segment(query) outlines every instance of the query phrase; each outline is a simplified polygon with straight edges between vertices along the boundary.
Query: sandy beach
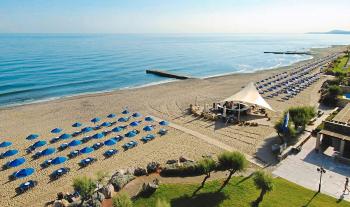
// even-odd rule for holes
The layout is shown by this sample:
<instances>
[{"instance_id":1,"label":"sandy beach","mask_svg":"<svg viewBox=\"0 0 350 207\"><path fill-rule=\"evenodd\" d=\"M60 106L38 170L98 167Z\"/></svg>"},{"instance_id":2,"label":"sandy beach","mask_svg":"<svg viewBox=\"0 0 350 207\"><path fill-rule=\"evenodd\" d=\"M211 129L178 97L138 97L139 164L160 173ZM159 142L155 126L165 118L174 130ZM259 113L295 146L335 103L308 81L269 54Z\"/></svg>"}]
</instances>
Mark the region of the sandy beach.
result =
<instances>
[{"instance_id":1,"label":"sandy beach","mask_svg":"<svg viewBox=\"0 0 350 207\"><path fill-rule=\"evenodd\" d=\"M243 74L235 74L203 79L192 79L133 89L119 90L113 92L78 96L45 102L5 108L0 109L0 141L10 141L14 144L7 148L1 148L1 153L9 149L17 149L21 151L15 156L0 160L0 166L17 157L23 157L28 161L19 167L6 170L0 172L0 179L1 183L0 194L1 195L0 206L42 206L47 202L54 199L57 192L72 191L71 184L74 177L85 175L91 175L100 170L108 172L130 167L143 166L152 161L163 163L169 159L176 159L182 155L193 159L197 159L206 154L214 155L222 151L219 147L211 145L196 137L168 126L169 133L150 142L145 144L140 141L136 148L124 152L120 146L129 139L126 139L113 147L105 147L93 153L69 160L61 165L71 168L71 172L58 180L51 182L49 176L53 171L61 166L52 166L42 170L40 165L44 160L58 156L65 156L72 150L68 149L32 161L31 154L27 155L24 150L36 141L29 141L25 139L29 134L35 133L40 134L39 140L49 140L54 136L49 132L54 128L59 127L64 129L63 133L71 133L76 130L70 126L75 122L81 122L85 125L94 125L89 121L95 117L100 117L104 121L111 120L105 117L111 113L116 113L118 118L122 116L121 112L126 105L131 112L140 112L145 116L149 115L172 122L194 131L204 134L251 156L256 156L257 151L262 147L270 147L264 145L267 137L274 132L273 124L281 115L284 110L291 106L306 105L316 106L319 98L318 90L327 77L323 77L318 81L294 98L283 102L275 98L266 100L276 111L268 113L271 118L270 124L262 124L257 127L240 126L234 125L224 126L189 115L187 111L190 104L196 103L200 105L222 100L238 91L249 82L254 82L298 65L304 64L313 60L309 60L300 62L288 67ZM8 176L17 170L31 166L37 171L28 178L8 182ZM16 196L15 189L19 184L30 179L37 180L39 184L36 188L22 195ZM342 50L346 47L338 46L333 48L313 49L314 57L319 58ZM78 160L89 156L96 157L99 161L86 168L79 169ZM110 148L118 148L120 153L109 159L104 159L103 152ZM106 140L114 135L110 135L100 140L93 140L76 148L79 149L97 142ZM63 141L54 144L50 144L42 148L51 147L58 147ZM133 139L138 140L147 133L142 133ZM143 122L141 126L135 128L141 130L147 123ZM83 138L80 135L77 139ZM75 139L71 138L67 142Z\"/></svg>"}]
</instances>

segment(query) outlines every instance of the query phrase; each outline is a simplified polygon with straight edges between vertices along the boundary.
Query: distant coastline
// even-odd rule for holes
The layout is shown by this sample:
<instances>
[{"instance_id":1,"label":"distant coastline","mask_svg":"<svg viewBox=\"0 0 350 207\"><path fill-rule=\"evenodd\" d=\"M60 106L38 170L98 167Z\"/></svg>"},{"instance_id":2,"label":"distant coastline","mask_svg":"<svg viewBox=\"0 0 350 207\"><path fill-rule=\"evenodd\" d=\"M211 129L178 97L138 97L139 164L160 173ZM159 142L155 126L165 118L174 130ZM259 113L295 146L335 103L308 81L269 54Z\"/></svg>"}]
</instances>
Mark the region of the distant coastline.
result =
<instances>
[{"instance_id":1,"label":"distant coastline","mask_svg":"<svg viewBox=\"0 0 350 207\"><path fill-rule=\"evenodd\" d=\"M350 35L350 31L342 30L330 30L332 31L324 32L309 32L306 34L341 34Z\"/></svg>"}]
</instances>

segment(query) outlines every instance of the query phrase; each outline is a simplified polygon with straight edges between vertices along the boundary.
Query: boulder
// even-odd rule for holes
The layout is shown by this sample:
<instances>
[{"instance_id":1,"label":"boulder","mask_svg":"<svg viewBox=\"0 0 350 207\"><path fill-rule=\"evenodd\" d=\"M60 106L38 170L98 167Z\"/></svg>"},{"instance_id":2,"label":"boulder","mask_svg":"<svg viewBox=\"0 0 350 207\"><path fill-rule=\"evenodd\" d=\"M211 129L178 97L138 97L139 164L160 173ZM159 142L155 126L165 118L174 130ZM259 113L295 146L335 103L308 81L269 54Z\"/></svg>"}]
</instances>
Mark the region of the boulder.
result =
<instances>
[{"instance_id":1,"label":"boulder","mask_svg":"<svg viewBox=\"0 0 350 207\"><path fill-rule=\"evenodd\" d=\"M174 164L178 162L177 160L173 159L174 160L169 160L165 163L168 164Z\"/></svg>"},{"instance_id":2,"label":"boulder","mask_svg":"<svg viewBox=\"0 0 350 207\"><path fill-rule=\"evenodd\" d=\"M140 176L147 175L147 170L143 168L139 167L134 170L134 175L136 176Z\"/></svg>"},{"instance_id":3,"label":"boulder","mask_svg":"<svg viewBox=\"0 0 350 207\"><path fill-rule=\"evenodd\" d=\"M143 186L142 184L141 188L138 193L138 196L148 197L154 193L159 187L159 181L160 180L156 179L151 182L147 183L143 183Z\"/></svg>"},{"instance_id":4,"label":"boulder","mask_svg":"<svg viewBox=\"0 0 350 207\"><path fill-rule=\"evenodd\" d=\"M108 184L102 188L101 191L107 200L108 199L112 197L112 195L113 191L114 193L114 188L112 184Z\"/></svg>"},{"instance_id":5,"label":"boulder","mask_svg":"<svg viewBox=\"0 0 350 207\"><path fill-rule=\"evenodd\" d=\"M126 184L135 179L135 176L133 174L125 173L127 174L122 174L118 172L111 177L109 183L113 185L115 191L118 191L122 189Z\"/></svg>"},{"instance_id":6,"label":"boulder","mask_svg":"<svg viewBox=\"0 0 350 207\"><path fill-rule=\"evenodd\" d=\"M180 156L179 159L180 162L193 162L195 161L184 156Z\"/></svg>"},{"instance_id":7,"label":"boulder","mask_svg":"<svg viewBox=\"0 0 350 207\"><path fill-rule=\"evenodd\" d=\"M152 162L148 164L147 167L147 172L148 174L156 172L160 167L160 164L157 162Z\"/></svg>"}]
</instances>

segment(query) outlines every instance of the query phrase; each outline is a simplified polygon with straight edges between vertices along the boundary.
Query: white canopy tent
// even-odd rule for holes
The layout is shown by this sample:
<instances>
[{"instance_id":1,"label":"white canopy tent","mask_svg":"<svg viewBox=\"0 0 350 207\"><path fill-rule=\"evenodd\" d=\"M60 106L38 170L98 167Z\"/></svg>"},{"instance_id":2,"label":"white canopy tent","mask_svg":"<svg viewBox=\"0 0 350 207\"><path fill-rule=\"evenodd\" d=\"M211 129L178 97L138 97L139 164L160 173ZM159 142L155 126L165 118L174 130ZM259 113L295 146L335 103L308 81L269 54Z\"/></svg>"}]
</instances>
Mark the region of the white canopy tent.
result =
<instances>
[{"instance_id":1,"label":"white canopy tent","mask_svg":"<svg viewBox=\"0 0 350 207\"><path fill-rule=\"evenodd\" d=\"M254 104L266 109L268 109L272 111L274 111L271 106L267 103L259 93L254 85L254 83L250 82L249 84L240 91L222 101L225 102L231 102L229 101L240 102L250 104Z\"/></svg>"}]
</instances>

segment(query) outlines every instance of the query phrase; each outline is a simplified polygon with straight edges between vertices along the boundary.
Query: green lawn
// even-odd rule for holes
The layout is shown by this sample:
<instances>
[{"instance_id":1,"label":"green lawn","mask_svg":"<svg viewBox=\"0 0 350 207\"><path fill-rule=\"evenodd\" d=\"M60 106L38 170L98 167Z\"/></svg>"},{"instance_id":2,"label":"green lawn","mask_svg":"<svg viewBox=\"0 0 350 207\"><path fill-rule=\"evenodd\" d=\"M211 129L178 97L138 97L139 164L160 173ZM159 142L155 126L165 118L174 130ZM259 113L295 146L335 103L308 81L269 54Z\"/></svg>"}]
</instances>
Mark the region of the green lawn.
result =
<instances>
[{"instance_id":1,"label":"green lawn","mask_svg":"<svg viewBox=\"0 0 350 207\"><path fill-rule=\"evenodd\" d=\"M340 63L336 64L333 69L332 69L334 73L337 72L344 72L344 66L346 65L348 58L348 56L345 56L339 59L340 61ZM350 68L349 68L345 71L350 72Z\"/></svg>"},{"instance_id":2,"label":"green lawn","mask_svg":"<svg viewBox=\"0 0 350 207\"><path fill-rule=\"evenodd\" d=\"M239 207L250 206L252 201L254 201L259 195L260 191L255 188L252 178L234 177L228 185L221 192L217 192L221 185L222 181L216 181L208 182L204 188L198 192L196 196L192 197L192 193L196 190L199 184L161 184L159 189L154 194L148 198L139 198L135 200L135 207L150 207L155 206L155 202L159 198L166 200L170 203L172 207L204 207L225 206L230 207L235 206ZM315 192L304 188L295 184L280 178L276 178L273 183L275 183L273 192L267 194L259 207L300 207L304 206L315 207L330 207L334 206L339 207L349 207L350 203L345 201L337 201L337 199L321 194L314 197Z\"/></svg>"}]
</instances>

